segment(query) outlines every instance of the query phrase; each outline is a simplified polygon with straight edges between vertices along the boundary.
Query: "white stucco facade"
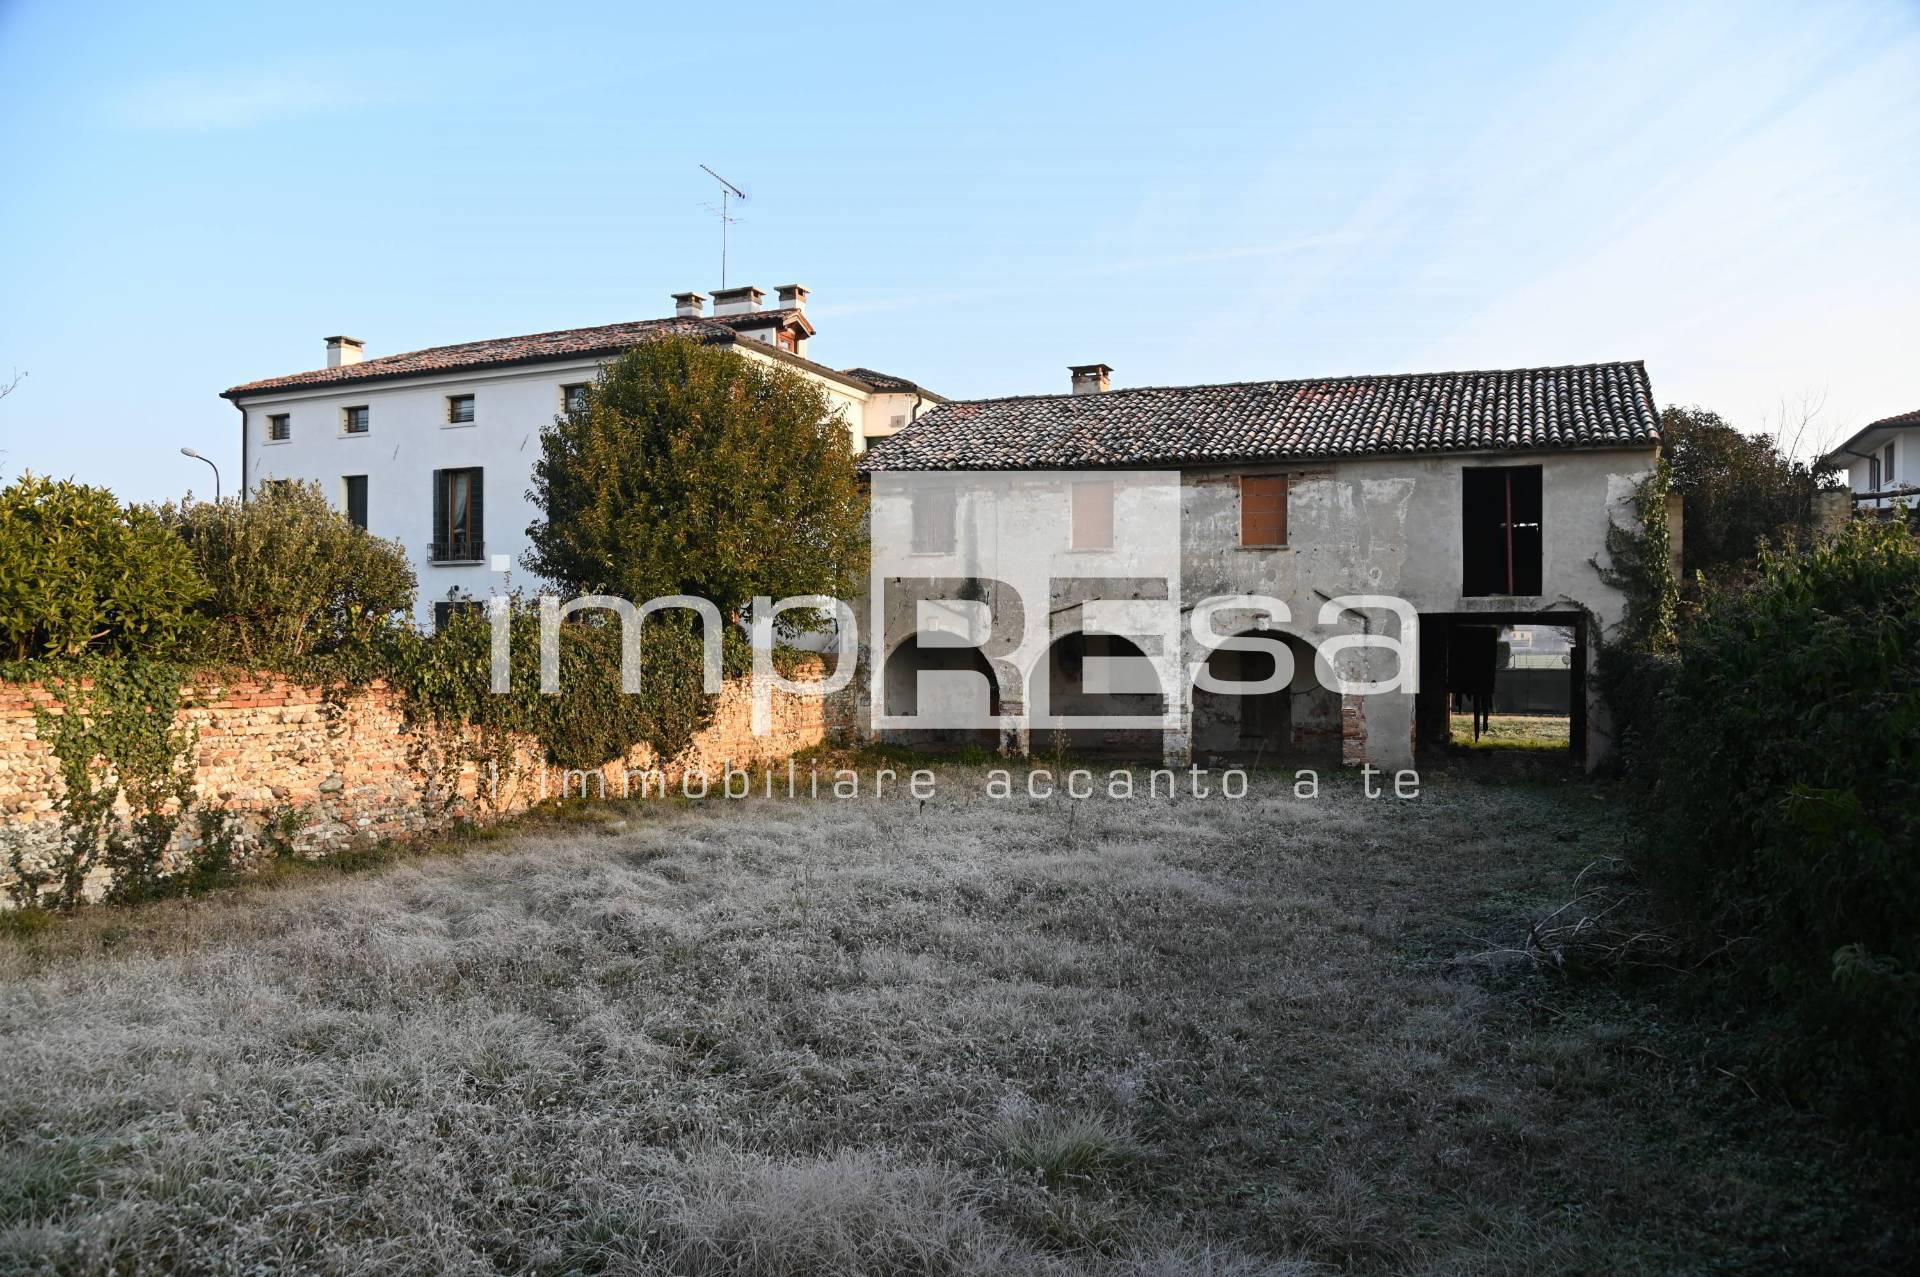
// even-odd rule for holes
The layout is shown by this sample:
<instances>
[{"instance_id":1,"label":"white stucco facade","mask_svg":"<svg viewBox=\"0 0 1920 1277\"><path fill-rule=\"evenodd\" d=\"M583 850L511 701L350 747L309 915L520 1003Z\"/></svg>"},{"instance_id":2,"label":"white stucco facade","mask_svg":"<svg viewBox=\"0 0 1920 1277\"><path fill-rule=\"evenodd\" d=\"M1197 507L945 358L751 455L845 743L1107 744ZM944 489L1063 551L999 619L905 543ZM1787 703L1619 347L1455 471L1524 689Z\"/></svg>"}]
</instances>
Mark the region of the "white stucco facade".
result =
<instances>
[{"instance_id":1,"label":"white stucco facade","mask_svg":"<svg viewBox=\"0 0 1920 1277\"><path fill-rule=\"evenodd\" d=\"M602 358L570 358L440 373L414 373L346 384L294 386L230 394L243 416L243 490L250 494L272 480L314 481L335 505L346 508L348 478L365 476L367 530L404 545L419 580L414 619L431 625L438 602L484 599L504 589L537 585L519 564L528 544L526 530L540 513L527 496L543 430L563 411L566 388L595 380ZM743 333L730 348L757 362L786 367L820 386L844 423L854 452L864 451L867 439L892 433L939 399L923 391L882 391L766 344L758 333ZM434 488L438 471L475 468L484 476L479 554L456 562L435 561L428 548L436 541ZM449 398L472 395L472 422L450 422ZM348 433L346 413L350 408L366 408L366 431ZM272 438L277 417L284 417L284 439Z\"/></svg>"}]
</instances>

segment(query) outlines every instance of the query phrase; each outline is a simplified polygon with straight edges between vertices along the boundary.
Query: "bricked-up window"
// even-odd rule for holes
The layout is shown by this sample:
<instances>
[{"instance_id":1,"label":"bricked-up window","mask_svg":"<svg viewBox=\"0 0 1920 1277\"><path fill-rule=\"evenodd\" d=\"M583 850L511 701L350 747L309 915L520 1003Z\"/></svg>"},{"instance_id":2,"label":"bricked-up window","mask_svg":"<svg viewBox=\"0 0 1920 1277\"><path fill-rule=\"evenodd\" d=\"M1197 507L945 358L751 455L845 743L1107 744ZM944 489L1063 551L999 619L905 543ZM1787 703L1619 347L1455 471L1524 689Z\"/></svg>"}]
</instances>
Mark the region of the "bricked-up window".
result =
<instances>
[{"instance_id":1,"label":"bricked-up window","mask_svg":"<svg viewBox=\"0 0 1920 1277\"><path fill-rule=\"evenodd\" d=\"M291 437L290 414L274 414L267 417L267 440L274 442L281 442L288 441Z\"/></svg>"},{"instance_id":2,"label":"bricked-up window","mask_svg":"<svg viewBox=\"0 0 1920 1277\"><path fill-rule=\"evenodd\" d=\"M430 546L430 559L435 562L468 562L484 558L483 469L463 468L434 471L434 539Z\"/></svg>"},{"instance_id":3,"label":"bricked-up window","mask_svg":"<svg viewBox=\"0 0 1920 1277\"><path fill-rule=\"evenodd\" d=\"M957 520L955 489L916 487L912 493L912 553L951 553L955 549Z\"/></svg>"},{"instance_id":4,"label":"bricked-up window","mask_svg":"<svg viewBox=\"0 0 1920 1277\"><path fill-rule=\"evenodd\" d=\"M369 431L370 421L370 411L368 406L354 406L343 409L343 429L346 434L364 434Z\"/></svg>"},{"instance_id":5,"label":"bricked-up window","mask_svg":"<svg viewBox=\"0 0 1920 1277\"><path fill-rule=\"evenodd\" d=\"M449 424L469 424L475 421L475 396L471 394L447 396L447 420Z\"/></svg>"},{"instance_id":6,"label":"bricked-up window","mask_svg":"<svg viewBox=\"0 0 1920 1277\"><path fill-rule=\"evenodd\" d=\"M1239 479L1241 512L1241 545L1252 547L1283 546L1287 544L1288 528L1288 478L1283 475L1246 475Z\"/></svg>"},{"instance_id":7,"label":"bricked-up window","mask_svg":"<svg viewBox=\"0 0 1920 1277\"><path fill-rule=\"evenodd\" d=\"M1071 547L1076 550L1103 550L1112 548L1114 525L1114 484L1110 481L1075 481L1071 487Z\"/></svg>"},{"instance_id":8,"label":"bricked-up window","mask_svg":"<svg viewBox=\"0 0 1920 1277\"><path fill-rule=\"evenodd\" d=\"M1537 596L1542 590L1543 504L1541 468L1537 466L1472 468L1463 471L1463 594L1470 596L1505 595Z\"/></svg>"},{"instance_id":9,"label":"bricked-up window","mask_svg":"<svg viewBox=\"0 0 1920 1277\"><path fill-rule=\"evenodd\" d=\"M364 530L368 525L368 508L367 504L368 480L367 475L349 475L342 478L345 511L350 522L355 526Z\"/></svg>"}]
</instances>

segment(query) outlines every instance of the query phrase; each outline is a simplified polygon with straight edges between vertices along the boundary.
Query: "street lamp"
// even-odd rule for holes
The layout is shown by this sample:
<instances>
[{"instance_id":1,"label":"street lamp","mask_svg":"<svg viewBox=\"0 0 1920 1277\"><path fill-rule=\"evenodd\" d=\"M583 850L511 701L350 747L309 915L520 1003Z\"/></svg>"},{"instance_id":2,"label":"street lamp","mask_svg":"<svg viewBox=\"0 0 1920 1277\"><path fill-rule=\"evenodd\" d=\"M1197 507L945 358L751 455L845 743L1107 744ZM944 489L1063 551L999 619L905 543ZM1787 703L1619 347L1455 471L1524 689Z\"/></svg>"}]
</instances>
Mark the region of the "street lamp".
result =
<instances>
[{"instance_id":1,"label":"street lamp","mask_svg":"<svg viewBox=\"0 0 1920 1277\"><path fill-rule=\"evenodd\" d=\"M221 495L219 470L216 464L211 460L189 447L182 447L180 450L181 454L190 458L201 460L207 464L213 469L215 482L215 499L218 504Z\"/></svg>"}]
</instances>

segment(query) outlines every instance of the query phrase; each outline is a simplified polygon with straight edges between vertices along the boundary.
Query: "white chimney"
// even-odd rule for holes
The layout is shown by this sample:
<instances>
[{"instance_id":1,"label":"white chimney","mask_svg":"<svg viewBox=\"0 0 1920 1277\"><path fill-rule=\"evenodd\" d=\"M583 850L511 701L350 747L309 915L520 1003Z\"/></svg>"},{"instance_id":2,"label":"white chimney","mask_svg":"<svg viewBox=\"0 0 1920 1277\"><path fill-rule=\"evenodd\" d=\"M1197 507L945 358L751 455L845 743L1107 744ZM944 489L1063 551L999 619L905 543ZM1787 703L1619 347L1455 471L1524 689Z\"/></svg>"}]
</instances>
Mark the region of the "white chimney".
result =
<instances>
[{"instance_id":1,"label":"white chimney","mask_svg":"<svg viewBox=\"0 0 1920 1277\"><path fill-rule=\"evenodd\" d=\"M810 290L797 284L778 285L776 290L779 308L804 310Z\"/></svg>"},{"instance_id":2,"label":"white chimney","mask_svg":"<svg viewBox=\"0 0 1920 1277\"><path fill-rule=\"evenodd\" d=\"M713 298L715 305L714 313L716 317L759 312L766 293L753 285L733 288L716 290Z\"/></svg>"},{"instance_id":3,"label":"white chimney","mask_svg":"<svg viewBox=\"0 0 1920 1277\"><path fill-rule=\"evenodd\" d=\"M1105 392L1109 389L1111 368L1103 363L1086 365L1070 366L1072 393L1076 395Z\"/></svg>"},{"instance_id":4,"label":"white chimney","mask_svg":"<svg viewBox=\"0 0 1920 1277\"><path fill-rule=\"evenodd\" d=\"M332 368L359 364L363 360L365 343L360 339L338 335L325 338L327 351L327 367Z\"/></svg>"},{"instance_id":5,"label":"white chimney","mask_svg":"<svg viewBox=\"0 0 1920 1277\"><path fill-rule=\"evenodd\" d=\"M704 308L708 298L705 294L695 291L672 294L675 305L675 316L685 318L699 318L704 316Z\"/></svg>"}]
</instances>

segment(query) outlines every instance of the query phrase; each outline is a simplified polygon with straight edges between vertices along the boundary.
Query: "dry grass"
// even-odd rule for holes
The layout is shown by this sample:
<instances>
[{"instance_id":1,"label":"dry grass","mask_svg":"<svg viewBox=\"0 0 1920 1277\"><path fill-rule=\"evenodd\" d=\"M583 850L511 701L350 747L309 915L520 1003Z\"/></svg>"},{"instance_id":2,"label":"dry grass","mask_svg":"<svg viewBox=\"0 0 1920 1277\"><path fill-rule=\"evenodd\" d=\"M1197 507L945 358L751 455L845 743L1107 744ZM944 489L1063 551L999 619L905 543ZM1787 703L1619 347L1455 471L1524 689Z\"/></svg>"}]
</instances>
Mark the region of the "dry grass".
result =
<instances>
[{"instance_id":1,"label":"dry grass","mask_svg":"<svg viewBox=\"0 0 1920 1277\"><path fill-rule=\"evenodd\" d=\"M933 801L657 803L451 855L124 912L0 940L0 1272L659 1273L663 1274L1122 1273L1183 1277L1323 1272L1664 1272L1759 1264L1873 1264L1904 1240L1866 1166L1687 1055L1690 1029L1625 987L1572 992L1531 966L1467 969L1448 961L1490 934L1522 937L1584 865L1618 847L1616 812L1591 789L1434 785L1419 803L1364 799L1346 778L1309 803L1269 776L1242 802L986 802L977 769L952 768Z\"/></svg>"},{"instance_id":2,"label":"dry grass","mask_svg":"<svg viewBox=\"0 0 1920 1277\"><path fill-rule=\"evenodd\" d=\"M1570 720L1567 716L1491 715L1477 742L1474 737L1472 714L1456 714L1451 715L1452 742L1457 746L1471 749L1544 750L1570 750Z\"/></svg>"}]
</instances>

